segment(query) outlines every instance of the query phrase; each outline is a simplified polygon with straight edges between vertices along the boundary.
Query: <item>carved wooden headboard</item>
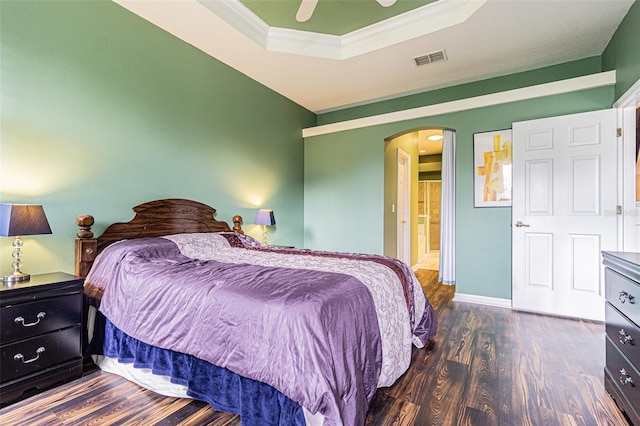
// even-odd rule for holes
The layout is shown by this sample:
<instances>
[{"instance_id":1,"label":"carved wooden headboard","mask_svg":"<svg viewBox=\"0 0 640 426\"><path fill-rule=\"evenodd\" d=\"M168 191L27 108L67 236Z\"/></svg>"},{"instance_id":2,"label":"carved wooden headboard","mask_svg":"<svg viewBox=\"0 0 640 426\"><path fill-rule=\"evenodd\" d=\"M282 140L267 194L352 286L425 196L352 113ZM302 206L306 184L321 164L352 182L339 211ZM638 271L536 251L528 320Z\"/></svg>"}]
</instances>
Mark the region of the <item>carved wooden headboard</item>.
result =
<instances>
[{"instance_id":1,"label":"carved wooden headboard","mask_svg":"<svg viewBox=\"0 0 640 426\"><path fill-rule=\"evenodd\" d=\"M162 199L141 204L133 208L134 216L129 222L110 224L99 237L95 238L91 229L94 223L93 216L84 214L77 217L76 222L80 229L76 235L75 248L75 274L82 277L86 276L96 257L104 248L117 241L125 239L146 238L182 233L219 232L231 232L232 230L226 222L216 220L214 216L216 212L214 208L198 202L184 199ZM237 233L243 233L241 228L242 218L234 215L233 220L234 225L233 231Z\"/></svg>"}]
</instances>

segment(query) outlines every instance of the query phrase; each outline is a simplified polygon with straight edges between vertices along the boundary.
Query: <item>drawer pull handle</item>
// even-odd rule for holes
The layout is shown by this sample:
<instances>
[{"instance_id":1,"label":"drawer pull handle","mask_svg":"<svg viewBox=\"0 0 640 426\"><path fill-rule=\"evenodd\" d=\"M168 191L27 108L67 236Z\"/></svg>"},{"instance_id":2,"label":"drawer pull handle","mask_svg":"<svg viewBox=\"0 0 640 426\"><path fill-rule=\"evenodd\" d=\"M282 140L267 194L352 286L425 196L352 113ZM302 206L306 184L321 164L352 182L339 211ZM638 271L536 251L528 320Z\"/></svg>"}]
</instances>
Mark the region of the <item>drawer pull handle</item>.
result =
<instances>
[{"instance_id":1,"label":"drawer pull handle","mask_svg":"<svg viewBox=\"0 0 640 426\"><path fill-rule=\"evenodd\" d=\"M37 325L40 321L40 320L46 316L45 312L39 312L37 315L37 320L34 322L26 324L24 322L24 318L20 316L15 318L14 321L16 323L22 323L23 328L24 327L29 327Z\"/></svg>"},{"instance_id":2,"label":"drawer pull handle","mask_svg":"<svg viewBox=\"0 0 640 426\"><path fill-rule=\"evenodd\" d=\"M23 354L19 353L15 354L14 356L14 360L19 361L17 360L21 360L23 364L27 364L35 361L38 360L41 353L45 352L45 348L43 347L39 347L36 351L36 357L28 360L24 360L24 358Z\"/></svg>"},{"instance_id":3,"label":"drawer pull handle","mask_svg":"<svg viewBox=\"0 0 640 426\"><path fill-rule=\"evenodd\" d=\"M624 303L628 300L630 304L634 304L634 296L631 295L625 291L620 291L619 294L619 299L620 303Z\"/></svg>"},{"instance_id":4,"label":"drawer pull handle","mask_svg":"<svg viewBox=\"0 0 640 426\"><path fill-rule=\"evenodd\" d=\"M628 342L632 342L633 340L632 336L627 334L626 333L624 329L620 329L619 332L619 339L620 343L624 345L625 344Z\"/></svg>"}]
</instances>

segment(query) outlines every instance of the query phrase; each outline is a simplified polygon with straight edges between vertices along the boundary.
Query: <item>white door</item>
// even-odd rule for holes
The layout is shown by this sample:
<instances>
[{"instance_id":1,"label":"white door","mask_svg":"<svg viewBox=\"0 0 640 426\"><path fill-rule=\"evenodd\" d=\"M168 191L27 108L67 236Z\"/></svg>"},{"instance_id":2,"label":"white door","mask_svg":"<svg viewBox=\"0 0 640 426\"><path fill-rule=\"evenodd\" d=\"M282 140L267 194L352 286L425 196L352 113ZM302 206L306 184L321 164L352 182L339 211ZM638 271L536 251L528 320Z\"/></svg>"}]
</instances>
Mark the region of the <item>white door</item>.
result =
<instances>
[{"instance_id":1,"label":"white door","mask_svg":"<svg viewBox=\"0 0 640 426\"><path fill-rule=\"evenodd\" d=\"M601 250L618 250L616 110L605 110L517 123L513 124L512 289L513 308L557 315L599 320L604 320L603 274Z\"/></svg>"},{"instance_id":2,"label":"white door","mask_svg":"<svg viewBox=\"0 0 640 426\"><path fill-rule=\"evenodd\" d=\"M398 149L397 154L397 222L397 258L411 266L410 237L410 186L411 182L410 177L410 163L411 157L404 151Z\"/></svg>"}]
</instances>

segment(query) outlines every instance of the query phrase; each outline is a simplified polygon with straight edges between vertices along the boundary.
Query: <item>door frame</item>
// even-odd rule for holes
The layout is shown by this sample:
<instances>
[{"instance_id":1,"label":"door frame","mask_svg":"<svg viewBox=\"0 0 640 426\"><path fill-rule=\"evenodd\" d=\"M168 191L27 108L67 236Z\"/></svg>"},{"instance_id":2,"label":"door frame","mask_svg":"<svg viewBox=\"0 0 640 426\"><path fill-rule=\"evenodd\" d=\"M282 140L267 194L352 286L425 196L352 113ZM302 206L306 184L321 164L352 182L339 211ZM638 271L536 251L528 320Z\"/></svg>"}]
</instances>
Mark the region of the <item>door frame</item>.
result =
<instances>
[{"instance_id":1,"label":"door frame","mask_svg":"<svg viewBox=\"0 0 640 426\"><path fill-rule=\"evenodd\" d=\"M397 254L397 258L409 265L411 264L411 168L411 156L400 148L397 148L396 200L397 218L397 242L396 246ZM401 186L400 173L401 169L404 171L403 179L403 183Z\"/></svg>"},{"instance_id":2,"label":"door frame","mask_svg":"<svg viewBox=\"0 0 640 426\"><path fill-rule=\"evenodd\" d=\"M622 130L622 135L618 142L623 144L620 151L618 181L621 182L618 189L619 199L622 203L622 225L619 229L619 239L622 245L619 250L630 251L640 251L640 203L636 201L636 110L640 105L640 79L614 103L613 107L617 109L618 128Z\"/></svg>"}]
</instances>

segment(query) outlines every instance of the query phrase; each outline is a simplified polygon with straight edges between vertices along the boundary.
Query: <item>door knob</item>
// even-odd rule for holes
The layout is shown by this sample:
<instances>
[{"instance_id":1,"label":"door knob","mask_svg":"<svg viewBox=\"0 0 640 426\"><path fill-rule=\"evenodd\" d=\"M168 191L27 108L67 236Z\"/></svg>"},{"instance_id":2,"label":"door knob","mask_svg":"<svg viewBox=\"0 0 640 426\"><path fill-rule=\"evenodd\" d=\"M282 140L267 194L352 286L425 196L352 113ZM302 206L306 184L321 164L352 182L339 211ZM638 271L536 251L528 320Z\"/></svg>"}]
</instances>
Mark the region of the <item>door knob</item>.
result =
<instances>
[{"instance_id":1,"label":"door knob","mask_svg":"<svg viewBox=\"0 0 640 426\"><path fill-rule=\"evenodd\" d=\"M519 228L522 227L530 227L530 225L529 224L525 224L521 221L517 221L515 224L515 226Z\"/></svg>"}]
</instances>

